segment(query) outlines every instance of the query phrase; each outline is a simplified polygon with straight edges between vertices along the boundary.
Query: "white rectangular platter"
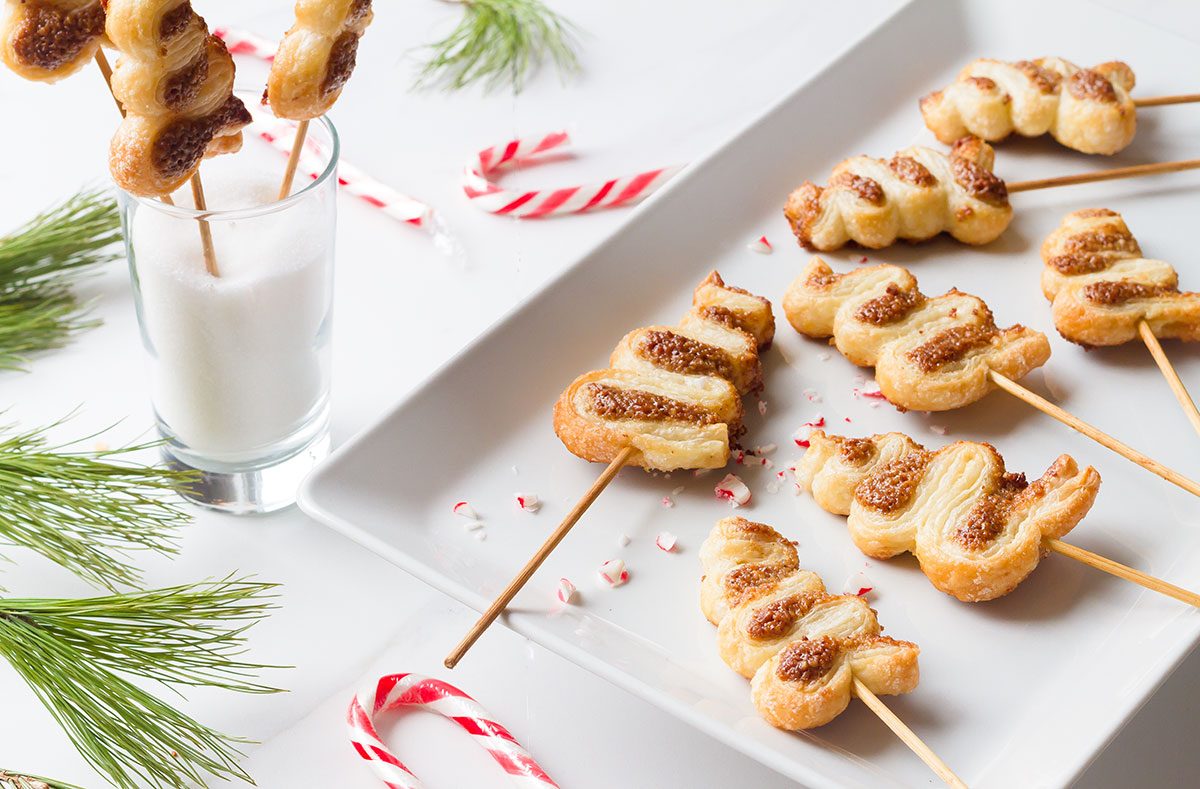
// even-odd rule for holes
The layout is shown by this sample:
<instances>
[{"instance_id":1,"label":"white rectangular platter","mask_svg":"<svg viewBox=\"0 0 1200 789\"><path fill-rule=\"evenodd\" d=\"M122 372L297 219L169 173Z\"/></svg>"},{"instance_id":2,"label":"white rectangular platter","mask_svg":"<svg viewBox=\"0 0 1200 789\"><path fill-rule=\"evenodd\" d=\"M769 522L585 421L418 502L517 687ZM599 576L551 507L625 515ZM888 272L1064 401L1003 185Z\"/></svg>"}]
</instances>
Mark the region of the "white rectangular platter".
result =
<instances>
[{"instance_id":1,"label":"white rectangular platter","mask_svg":"<svg viewBox=\"0 0 1200 789\"><path fill-rule=\"evenodd\" d=\"M921 644L922 679L916 693L887 701L972 786L1061 786L1076 777L1197 641L1200 617L1188 607L1054 555L1011 595L992 603L964 605L932 589L911 557L867 563L849 540L843 519L825 513L789 485L772 494L767 483L801 451L791 440L799 425L822 413L831 431L854 435L901 429L932 448L959 438L993 442L1013 469L1037 475L1063 451L1097 467L1105 480L1095 509L1070 537L1074 542L1187 587L1200 587L1200 502L998 391L968 408L945 414L900 413L851 394L863 372L789 328L777 304L809 255L793 243L780 211L785 195L805 177L822 183L837 160L862 152L884 157L912 143L936 144L921 123L915 99L950 81L964 62L981 55L1013 60L1054 54L1088 65L1120 57L1138 72L1137 96L1191 91L1200 48L1113 12L1081 2L960 3L918 0L631 216L619 234L577 263L440 371L428 384L333 456L307 483L301 502L307 512L478 611L498 593L600 471L568 455L551 431L550 410L559 392L579 373L604 366L612 346L632 327L675 321L688 307L691 289L713 267L731 283L771 298L780 324L775 345L766 355L765 414L748 399L746 446L778 443L773 469L734 467L755 493L742 515L771 524L798 543L802 562L835 590L862 569L876 588L871 599L888 634ZM797 780L812 786L928 785L936 779L857 703L829 726L799 736L772 729L754 715L747 684L718 660L713 629L698 611L698 544L729 507L712 495L719 473L656 476L628 468L614 482L516 600L505 624ZM1053 358L1025 383L1194 479L1200 476L1196 439L1142 345L1087 352L1057 338L1039 288L1039 243L1070 209L1101 206L1121 211L1147 254L1180 267L1183 288L1200 289L1192 225L1200 173L1183 174L1013 195L1016 219L1000 241L971 249L947 240L870 252L852 249L824 256L840 271L868 260L909 265L928 294L956 287L985 297L1002 325L1024 323L1052 336ZM1082 156L1040 139L1000 146L995 170L1009 181L1124 164L1200 156L1200 107L1142 109L1137 140L1115 160ZM615 556L626 560L632 579L615 590L596 582L598 565ZM1168 350L1184 378L1200 388L1200 358L1193 349L1169 343ZM463 498L487 521L482 542L450 511ZM578 605L563 609L553 601L558 578L572 578L582 591ZM535 492L545 504L536 515L517 510L514 492ZM746 243L765 233L777 248L771 257L752 254ZM653 545L661 530L679 535L679 550L667 555ZM679 486L673 509L660 502Z\"/></svg>"}]
</instances>

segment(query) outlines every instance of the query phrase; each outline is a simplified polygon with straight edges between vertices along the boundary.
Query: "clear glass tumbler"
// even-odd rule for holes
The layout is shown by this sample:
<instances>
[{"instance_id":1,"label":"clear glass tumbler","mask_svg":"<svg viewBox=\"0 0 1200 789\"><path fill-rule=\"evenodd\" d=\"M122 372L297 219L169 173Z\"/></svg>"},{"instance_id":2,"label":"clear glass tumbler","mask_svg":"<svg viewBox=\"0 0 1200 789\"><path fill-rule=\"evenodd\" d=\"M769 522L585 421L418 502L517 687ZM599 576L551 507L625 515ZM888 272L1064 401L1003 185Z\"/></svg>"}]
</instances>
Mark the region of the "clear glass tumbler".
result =
<instances>
[{"instance_id":1,"label":"clear glass tumbler","mask_svg":"<svg viewBox=\"0 0 1200 789\"><path fill-rule=\"evenodd\" d=\"M166 459L174 467L199 471L198 480L185 495L202 505L235 513L269 512L292 504L301 479L329 450L330 342L335 240L338 139L333 125L323 118L310 124L305 154L290 197L277 199L285 161L278 151L249 138L240 153L207 160L201 168L207 211L195 211L187 185L174 194L174 203L118 194L141 337L150 359L153 405ZM201 221L209 228L218 275L208 273L201 233Z\"/></svg>"}]
</instances>

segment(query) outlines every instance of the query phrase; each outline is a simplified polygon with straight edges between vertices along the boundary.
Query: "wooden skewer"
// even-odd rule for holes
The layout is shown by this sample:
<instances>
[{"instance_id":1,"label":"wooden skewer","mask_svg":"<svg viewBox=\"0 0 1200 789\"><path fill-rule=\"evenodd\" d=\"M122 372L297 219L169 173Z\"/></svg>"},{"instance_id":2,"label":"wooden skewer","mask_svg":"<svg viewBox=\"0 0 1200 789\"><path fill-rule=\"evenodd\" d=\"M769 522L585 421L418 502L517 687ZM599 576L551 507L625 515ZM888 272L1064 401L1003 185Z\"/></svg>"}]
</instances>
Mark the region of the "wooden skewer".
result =
<instances>
[{"instance_id":1,"label":"wooden skewer","mask_svg":"<svg viewBox=\"0 0 1200 789\"><path fill-rule=\"evenodd\" d=\"M307 119L300 121L297 127L281 187L277 199L282 200L290 195L299 160L306 138L309 127L310 121Z\"/></svg>"},{"instance_id":2,"label":"wooden skewer","mask_svg":"<svg viewBox=\"0 0 1200 789\"><path fill-rule=\"evenodd\" d=\"M202 246L206 269L211 276L219 278L219 269L215 253L210 226L206 220L200 219L199 223ZM123 106L112 91L112 69L102 49L98 49L94 59L121 114L125 118L126 112ZM198 170L192 176L190 180L195 209L203 211L207 208L200 176ZM165 194L159 197L165 203L169 205L175 205L170 195Z\"/></svg>"},{"instance_id":3,"label":"wooden skewer","mask_svg":"<svg viewBox=\"0 0 1200 789\"><path fill-rule=\"evenodd\" d=\"M1160 579L1058 539L1049 539L1043 544L1050 550L1112 575L1129 581L1196 607L1200 607L1200 595L1174 585Z\"/></svg>"},{"instance_id":4,"label":"wooden skewer","mask_svg":"<svg viewBox=\"0 0 1200 789\"><path fill-rule=\"evenodd\" d=\"M1200 435L1200 412L1166 354L1159 341L1146 321L1142 319L1138 325L1139 334L1154 359L1176 398L1196 432Z\"/></svg>"},{"instance_id":5,"label":"wooden skewer","mask_svg":"<svg viewBox=\"0 0 1200 789\"><path fill-rule=\"evenodd\" d=\"M1133 100L1134 107L1150 107L1179 104L1200 102L1200 94L1177 94L1157 97L1137 98Z\"/></svg>"},{"instance_id":6,"label":"wooden skewer","mask_svg":"<svg viewBox=\"0 0 1200 789\"><path fill-rule=\"evenodd\" d=\"M936 753L897 716L858 678L853 677L853 687L855 694L886 725L944 782L949 786L961 789L968 789L966 785Z\"/></svg>"},{"instance_id":7,"label":"wooden skewer","mask_svg":"<svg viewBox=\"0 0 1200 789\"><path fill-rule=\"evenodd\" d=\"M1195 159L1137 165L1093 172L1034 180L1007 183L1008 194L1034 190L1155 174L1175 172L1200 168L1200 159Z\"/></svg>"},{"instance_id":8,"label":"wooden skewer","mask_svg":"<svg viewBox=\"0 0 1200 789\"><path fill-rule=\"evenodd\" d=\"M1200 497L1200 484L1163 465L1076 417L1065 410L1043 398L1011 379L994 371L989 371L990 379L1000 388L1055 419L1168 481L1195 495Z\"/></svg>"},{"instance_id":9,"label":"wooden skewer","mask_svg":"<svg viewBox=\"0 0 1200 789\"><path fill-rule=\"evenodd\" d=\"M443 662L448 669L453 669L482 634L503 611L516 594L521 590L540 566L626 463L634 451L634 447L625 447L608 465L584 495L545 542L491 605L480 617L468 633Z\"/></svg>"}]
</instances>

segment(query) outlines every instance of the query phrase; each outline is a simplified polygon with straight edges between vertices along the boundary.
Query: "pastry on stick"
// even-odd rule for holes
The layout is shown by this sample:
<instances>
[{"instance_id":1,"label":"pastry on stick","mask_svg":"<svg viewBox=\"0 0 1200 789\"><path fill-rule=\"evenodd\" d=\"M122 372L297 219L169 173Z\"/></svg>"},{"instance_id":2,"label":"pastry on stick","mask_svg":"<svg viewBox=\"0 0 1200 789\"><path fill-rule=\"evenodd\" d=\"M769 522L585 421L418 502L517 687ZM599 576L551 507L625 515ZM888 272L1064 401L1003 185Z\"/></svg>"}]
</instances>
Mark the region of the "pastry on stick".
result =
<instances>
[{"instance_id":1,"label":"pastry on stick","mask_svg":"<svg viewBox=\"0 0 1200 789\"><path fill-rule=\"evenodd\" d=\"M945 232L962 242L975 245L991 242L1005 230L1013 217L1004 182L992 173L994 154L991 146L970 136L959 141L948 155L922 146L899 151L890 161L857 155L836 165L826 187L806 181L789 196L784 212L798 240L806 247L827 252L852 241L869 248L884 248L899 239L916 241L928 239Z\"/></svg>"},{"instance_id":2,"label":"pastry on stick","mask_svg":"<svg viewBox=\"0 0 1200 789\"><path fill-rule=\"evenodd\" d=\"M876 695L906 694L916 688L919 678L917 645L883 636L875 612L857 595L829 595L817 574L800 569L794 546L769 526L736 517L720 520L701 547L700 556L703 569L701 599L705 616L718 627L718 644L721 657L732 669L751 680L752 701L761 716L772 725L787 730L809 729L829 723L846 708L854 692L855 679Z\"/></svg>"},{"instance_id":3,"label":"pastry on stick","mask_svg":"<svg viewBox=\"0 0 1200 789\"><path fill-rule=\"evenodd\" d=\"M916 279L904 268L890 264L858 268L846 274L837 274L822 260L815 256L786 292L783 305L786 316L796 330L813 338L832 338L837 349L857 366L874 366L876 379L884 396L895 405L912 410L941 411L961 407L983 398L995 385L989 373L993 371L1016 380L1047 361L1051 350L1046 336L1021 325L999 329L988 306L977 297L954 290L940 296L928 297L919 291Z\"/></svg>"},{"instance_id":4,"label":"pastry on stick","mask_svg":"<svg viewBox=\"0 0 1200 789\"><path fill-rule=\"evenodd\" d=\"M359 41L373 17L371 0L298 0L295 6L295 23L284 36L270 70L267 92L268 103L278 117L296 120L311 120L327 112L337 100L354 69Z\"/></svg>"},{"instance_id":5,"label":"pastry on stick","mask_svg":"<svg viewBox=\"0 0 1200 789\"><path fill-rule=\"evenodd\" d=\"M1119 214L1104 208L1078 210L1069 214L1041 246L1043 259L1042 292L1051 303L1055 327L1065 339L1087 346L1106 346L1122 344L1139 338L1139 323L1145 322L1156 337L1200 341L1200 293L1179 292L1177 271L1165 261L1144 258L1138 243Z\"/></svg>"},{"instance_id":6,"label":"pastry on stick","mask_svg":"<svg viewBox=\"0 0 1200 789\"><path fill-rule=\"evenodd\" d=\"M919 100L926 125L942 143L950 144L968 134L996 143L1014 133L1028 138L1048 134L1068 148L1091 154L1114 154L1129 145L1136 132L1136 108L1129 94L1135 84L1134 72L1124 63L1115 60L1086 69L1059 58L1042 58L1031 61L1006 62L980 58L963 67L954 83Z\"/></svg>"},{"instance_id":7,"label":"pastry on stick","mask_svg":"<svg viewBox=\"0 0 1200 789\"><path fill-rule=\"evenodd\" d=\"M0 23L0 56L9 68L24 79L54 83L78 71L96 56L105 38L105 11L101 0L6 0L4 15Z\"/></svg>"},{"instance_id":8,"label":"pastry on stick","mask_svg":"<svg viewBox=\"0 0 1200 789\"><path fill-rule=\"evenodd\" d=\"M930 452L898 432L863 438L846 438L815 431L809 437L810 446L796 470L797 484L811 491L817 504L831 513L848 516L848 528L855 545L871 558L883 559L912 551L935 588L966 602L986 601L1008 594L1036 568L1047 541L1063 537L1089 512L1099 488L1100 476L1091 466L1081 469L1071 456L1061 455L1038 480L1027 482L1023 474L1007 472L1002 458L990 444L960 441Z\"/></svg>"},{"instance_id":9,"label":"pastry on stick","mask_svg":"<svg viewBox=\"0 0 1200 789\"><path fill-rule=\"evenodd\" d=\"M252 119L242 102L233 95L234 63L223 42L209 31L203 19L195 14L187 0L109 0L106 30L109 38L122 55L113 71L112 90L127 114L110 146L110 169L116 183L130 193L146 196L170 195L191 177L204 158L240 150L243 129Z\"/></svg>"},{"instance_id":10,"label":"pastry on stick","mask_svg":"<svg viewBox=\"0 0 1200 789\"><path fill-rule=\"evenodd\" d=\"M761 367L758 354L773 338L774 324L769 301L724 283L715 271L696 288L692 308L676 327L654 326L636 330L621 340L610 360L610 368L586 373L575 380L561 395L554 409L554 430L570 452L592 462L610 462L629 445L636 450L626 463L661 470L680 468L718 468L728 463L730 442L741 433L742 405L739 396L761 385Z\"/></svg>"}]
</instances>

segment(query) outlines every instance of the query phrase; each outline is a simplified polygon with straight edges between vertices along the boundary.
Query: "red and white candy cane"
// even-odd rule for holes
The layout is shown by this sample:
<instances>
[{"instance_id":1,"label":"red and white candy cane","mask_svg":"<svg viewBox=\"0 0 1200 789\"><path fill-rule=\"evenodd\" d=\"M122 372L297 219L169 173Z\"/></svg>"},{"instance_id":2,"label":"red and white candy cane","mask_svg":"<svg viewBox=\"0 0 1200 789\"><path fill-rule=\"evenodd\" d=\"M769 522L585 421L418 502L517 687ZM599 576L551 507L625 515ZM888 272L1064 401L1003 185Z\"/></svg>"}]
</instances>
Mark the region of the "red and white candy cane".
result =
<instances>
[{"instance_id":1,"label":"red and white candy cane","mask_svg":"<svg viewBox=\"0 0 1200 789\"><path fill-rule=\"evenodd\" d=\"M462 176L463 190L474 205L492 213L523 218L538 218L576 213L637 203L654 192L682 168L677 166L656 169L591 185L532 191L516 191L504 189L488 178L496 172L562 146L570 142L567 132L559 131L538 138L520 139L482 150L464 170Z\"/></svg>"},{"instance_id":2,"label":"red and white candy cane","mask_svg":"<svg viewBox=\"0 0 1200 789\"><path fill-rule=\"evenodd\" d=\"M230 53L234 55L244 54L253 56L268 62L273 62L278 46L276 42L261 37L251 32L237 28L221 27L215 27L212 32L225 43Z\"/></svg>"},{"instance_id":3,"label":"red and white candy cane","mask_svg":"<svg viewBox=\"0 0 1200 789\"><path fill-rule=\"evenodd\" d=\"M496 722L476 701L459 689L443 681L421 675L401 673L382 677L356 696L349 707L347 720L351 742L359 755L370 763L373 770L389 789L421 789L421 782L386 746L378 736L373 720L375 715L404 707L416 707L436 712L458 724L498 763L512 783L524 789L558 789L557 785L502 725Z\"/></svg>"}]
</instances>

